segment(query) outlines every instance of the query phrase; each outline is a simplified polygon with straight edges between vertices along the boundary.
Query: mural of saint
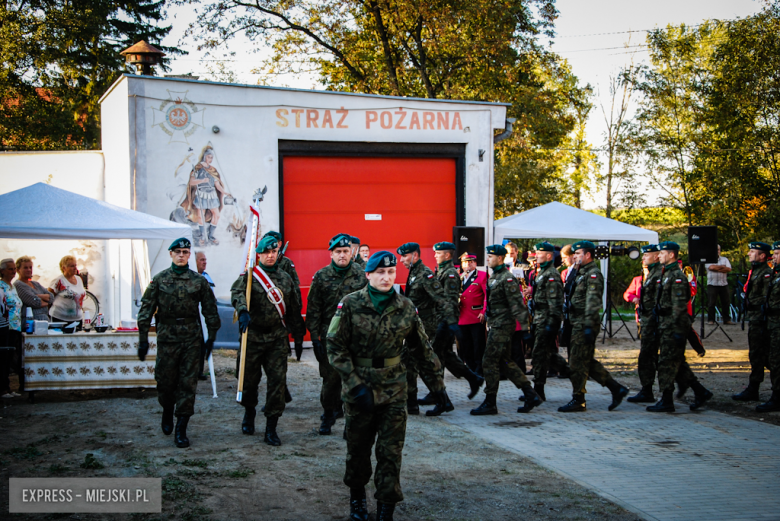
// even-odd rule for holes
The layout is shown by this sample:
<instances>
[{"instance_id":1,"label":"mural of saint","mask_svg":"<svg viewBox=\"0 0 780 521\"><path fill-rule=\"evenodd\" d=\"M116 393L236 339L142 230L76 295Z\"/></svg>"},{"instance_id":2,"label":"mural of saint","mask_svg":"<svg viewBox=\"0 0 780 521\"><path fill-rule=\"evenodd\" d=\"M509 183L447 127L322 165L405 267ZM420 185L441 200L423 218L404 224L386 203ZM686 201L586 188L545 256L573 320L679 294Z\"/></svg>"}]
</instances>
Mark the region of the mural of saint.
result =
<instances>
[{"instance_id":1,"label":"mural of saint","mask_svg":"<svg viewBox=\"0 0 780 521\"><path fill-rule=\"evenodd\" d=\"M224 205L233 203L233 198L227 191L218 171L212 164L214 157L214 151L211 145L206 145L200 154L198 163L193 166L189 178L184 199L181 203L181 207L185 210L187 219L194 223L198 228L192 231L196 246L218 245L219 241L215 238L215 233Z\"/></svg>"}]
</instances>

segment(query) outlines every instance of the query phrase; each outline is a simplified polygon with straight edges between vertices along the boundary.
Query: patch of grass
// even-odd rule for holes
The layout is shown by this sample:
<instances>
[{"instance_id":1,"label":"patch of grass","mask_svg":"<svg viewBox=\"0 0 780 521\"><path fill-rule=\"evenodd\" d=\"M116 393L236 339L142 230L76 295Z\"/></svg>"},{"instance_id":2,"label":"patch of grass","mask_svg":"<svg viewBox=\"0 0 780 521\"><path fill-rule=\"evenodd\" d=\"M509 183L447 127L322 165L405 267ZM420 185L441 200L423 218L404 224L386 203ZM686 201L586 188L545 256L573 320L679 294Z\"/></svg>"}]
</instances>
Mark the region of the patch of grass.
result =
<instances>
[{"instance_id":1,"label":"patch of grass","mask_svg":"<svg viewBox=\"0 0 780 521\"><path fill-rule=\"evenodd\" d=\"M22 447L12 448L4 451L3 453L9 455L16 457L18 459L32 460L38 458L44 454L33 444L29 444L23 448Z\"/></svg>"},{"instance_id":2,"label":"patch of grass","mask_svg":"<svg viewBox=\"0 0 780 521\"><path fill-rule=\"evenodd\" d=\"M185 459L181 461L182 466L183 465L193 467L206 468L208 467L208 463L204 460L194 459L195 460Z\"/></svg>"},{"instance_id":3,"label":"patch of grass","mask_svg":"<svg viewBox=\"0 0 780 521\"><path fill-rule=\"evenodd\" d=\"M103 469L104 465L97 459L95 457L93 453L87 453L84 461L80 466L81 468L88 469Z\"/></svg>"},{"instance_id":4,"label":"patch of grass","mask_svg":"<svg viewBox=\"0 0 780 521\"><path fill-rule=\"evenodd\" d=\"M162 463L162 465L166 466L175 465L179 464L175 459L171 458L168 459L168 460Z\"/></svg>"},{"instance_id":5,"label":"patch of grass","mask_svg":"<svg viewBox=\"0 0 780 521\"><path fill-rule=\"evenodd\" d=\"M188 482L178 477L169 475L162 479L162 492L163 500L171 502L176 501L180 501L193 502L202 500L202 496L195 487Z\"/></svg>"},{"instance_id":6,"label":"patch of grass","mask_svg":"<svg viewBox=\"0 0 780 521\"><path fill-rule=\"evenodd\" d=\"M228 471L226 474L227 477L234 479L242 479L247 477L252 474L255 474L255 471L251 469L238 469L236 470Z\"/></svg>"},{"instance_id":7,"label":"patch of grass","mask_svg":"<svg viewBox=\"0 0 780 521\"><path fill-rule=\"evenodd\" d=\"M105 440L106 439L108 435L105 431L101 430L96 432L93 435L99 437Z\"/></svg>"},{"instance_id":8,"label":"patch of grass","mask_svg":"<svg viewBox=\"0 0 780 521\"><path fill-rule=\"evenodd\" d=\"M61 437L57 435L53 435L48 437L47 437L30 444L36 446L54 443L58 443L62 441Z\"/></svg>"},{"instance_id":9,"label":"patch of grass","mask_svg":"<svg viewBox=\"0 0 780 521\"><path fill-rule=\"evenodd\" d=\"M48 469L49 473L53 474L57 474L65 472L70 470L70 468L66 466L59 464L53 464Z\"/></svg>"},{"instance_id":10,"label":"patch of grass","mask_svg":"<svg viewBox=\"0 0 780 521\"><path fill-rule=\"evenodd\" d=\"M206 516L212 512L212 510L199 505L189 510L181 515L181 519L184 521L202 520L204 516Z\"/></svg>"},{"instance_id":11,"label":"patch of grass","mask_svg":"<svg viewBox=\"0 0 780 521\"><path fill-rule=\"evenodd\" d=\"M276 461L281 460L285 460L290 458L290 456L286 454L279 454L273 458Z\"/></svg>"}]
</instances>

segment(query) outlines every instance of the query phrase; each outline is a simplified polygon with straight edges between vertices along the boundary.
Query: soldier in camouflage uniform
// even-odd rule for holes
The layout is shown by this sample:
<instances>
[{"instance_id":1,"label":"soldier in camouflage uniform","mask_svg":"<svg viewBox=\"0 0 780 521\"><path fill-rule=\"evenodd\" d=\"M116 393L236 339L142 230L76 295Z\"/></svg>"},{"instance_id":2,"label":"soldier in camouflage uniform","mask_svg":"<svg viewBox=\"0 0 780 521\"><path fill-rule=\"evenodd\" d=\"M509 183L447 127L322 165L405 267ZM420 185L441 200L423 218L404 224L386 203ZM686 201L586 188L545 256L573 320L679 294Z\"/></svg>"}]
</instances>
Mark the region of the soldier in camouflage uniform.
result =
<instances>
[{"instance_id":1,"label":"soldier in camouflage uniform","mask_svg":"<svg viewBox=\"0 0 780 521\"><path fill-rule=\"evenodd\" d=\"M604 286L604 279L599 267L594 261L595 245L589 241L579 241L572 246L575 262L580 265L572 292L570 307L570 319L572 326L570 354L569 360L573 393L572 400L566 405L559 408L558 412L580 412L586 410L586 383L589 377L610 390L612 394L612 401L607 410L614 410L628 393L628 389L614 380L602 364L594 359L596 338L600 328L601 309Z\"/></svg>"},{"instance_id":2,"label":"soldier in camouflage uniform","mask_svg":"<svg viewBox=\"0 0 780 521\"><path fill-rule=\"evenodd\" d=\"M365 267L369 285L342 299L328 329L327 350L331 365L340 374L346 413L347 461L344 482L350 489L351 520L368 520L365 487L371 476L371 451L376 437L376 468L374 477L377 505L377 520L391 521L395 504L403 499L400 483L401 460L405 437L407 416L405 405L407 388L405 360L414 358L425 383L436 395L439 403L448 402L439 361L431 349L424 328L413 303L393 290L396 274L396 258L390 252L380 251L371 256Z\"/></svg>"},{"instance_id":3,"label":"soldier in camouflage uniform","mask_svg":"<svg viewBox=\"0 0 780 521\"><path fill-rule=\"evenodd\" d=\"M563 286L560 275L554 266L554 246L548 242L541 242L534 245L538 267L537 273L532 285L532 290L529 308L533 308L534 344L532 358L534 381L534 389L542 400L546 400L544 387L549 369L564 376L569 376L569 368L565 359L558 354L557 347L555 343L561 322L563 309Z\"/></svg>"},{"instance_id":4,"label":"soldier in camouflage uniform","mask_svg":"<svg viewBox=\"0 0 780 521\"><path fill-rule=\"evenodd\" d=\"M685 359L685 351L688 333L691 327L691 318L688 312L688 303L691 297L691 289L688 279L681 269L678 260L679 245L671 241L659 242L659 261L662 266L657 313L659 317L658 324L659 350L658 371L659 390L662 394L661 400L654 405L646 407L649 412L674 412L673 394L675 379L680 385L692 388L695 394L694 402L690 406L690 410L698 410L714 395L704 387L690 369Z\"/></svg>"},{"instance_id":5,"label":"soldier in camouflage uniform","mask_svg":"<svg viewBox=\"0 0 780 521\"><path fill-rule=\"evenodd\" d=\"M359 252L360 250L361 242L359 238L351 235L352 250L351 252L353 260L358 266L364 267L366 263L365 259L361 256Z\"/></svg>"},{"instance_id":6,"label":"soldier in camouflage uniform","mask_svg":"<svg viewBox=\"0 0 780 521\"><path fill-rule=\"evenodd\" d=\"M521 388L525 395L525 405L517 410L525 414L543 402L536 393L524 373L511 358L511 341L517 322L527 323L527 311L517 280L503 263L508 250L503 245L492 245L487 247L487 266L494 271L487 282L488 302L487 316L489 329L486 348L483 360L483 370L486 382L484 402L477 408L470 411L471 415L493 415L498 413L496 401L500 378L499 367L503 365L508 378L517 388Z\"/></svg>"},{"instance_id":7,"label":"soldier in camouflage uniform","mask_svg":"<svg viewBox=\"0 0 780 521\"><path fill-rule=\"evenodd\" d=\"M314 354L319 364L319 372L322 379L320 401L324 411L319 431L320 435L329 435L337 417L343 417L340 394L341 390L341 381L339 375L329 363L326 350L327 342L326 336L328 327L336 311L338 303L343 297L364 287L367 283L364 270L351 260L350 236L340 234L331 239L328 248L332 259L330 264L317 271L313 277L308 297L306 325L310 332Z\"/></svg>"},{"instance_id":8,"label":"soldier in camouflage uniform","mask_svg":"<svg viewBox=\"0 0 780 521\"><path fill-rule=\"evenodd\" d=\"M769 344L768 364L772 386L772 395L768 401L755 407L757 412L767 412L780 410L780 241L775 241L772 246L774 267L767 291L764 307L767 318L767 333Z\"/></svg>"},{"instance_id":9,"label":"soldier in camouflage uniform","mask_svg":"<svg viewBox=\"0 0 780 521\"><path fill-rule=\"evenodd\" d=\"M445 317L449 311L446 301L442 297L442 289L440 283L433 273L420 259L420 248L418 243L409 242L402 245L396 251L401 257L401 261L409 271L405 292L405 296L412 301L423 324L428 339L434 339L440 317ZM417 369L414 359L410 358L405 361L408 391L407 395L408 399L407 408L409 414L419 414L419 406L417 398ZM457 324L457 314L455 318Z\"/></svg>"},{"instance_id":10,"label":"soldier in camouflage uniform","mask_svg":"<svg viewBox=\"0 0 780 521\"><path fill-rule=\"evenodd\" d=\"M287 358L289 350L288 333L292 334L297 350L302 346L305 328L292 279L276 264L280 243L272 236L266 236L259 243L257 249L257 266L262 269L273 283L282 292L285 311L284 319L280 316L280 312L271 300L271 296L257 280L253 280L251 288L251 301L248 309L246 297L247 283L251 273L243 273L231 286L231 302L238 315L240 333L247 332L246 359L239 362L245 364L243 393L241 403L246 408L242 424L242 433L250 435L254 433L258 388L262 375L262 369L265 369L267 380L266 402L263 411L267 420L264 440L267 444L275 446L282 445L275 430L285 407L284 393L286 388Z\"/></svg>"},{"instance_id":11,"label":"soldier in camouflage uniform","mask_svg":"<svg viewBox=\"0 0 780 521\"><path fill-rule=\"evenodd\" d=\"M198 378L199 360L203 338L203 331L200 322L199 303L208 331L208 338L205 345L207 359L213 347L220 322L215 298L206 279L187 267L192 244L185 238L179 238L170 245L169 250L172 260L171 267L157 274L145 290L137 319L139 331L138 358L144 361L149 349L148 335L153 315L156 319L157 351L155 370L159 403L163 406L162 431L167 436L174 430L173 421L174 412L177 418L175 429L175 445L181 448L189 446L186 430L190 416L194 414L194 404Z\"/></svg>"},{"instance_id":12,"label":"soldier in camouflage uniform","mask_svg":"<svg viewBox=\"0 0 780 521\"><path fill-rule=\"evenodd\" d=\"M759 401L759 388L764 379L765 368L768 367L769 339L767 333L767 318L764 313L763 307L765 303L767 291L772 277L772 271L767 262L770 255L770 246L762 242L750 242L748 253L752 268L749 275L745 290L747 307L746 314L749 322L748 339L751 370L748 387L741 392L732 396L735 401Z\"/></svg>"}]
</instances>

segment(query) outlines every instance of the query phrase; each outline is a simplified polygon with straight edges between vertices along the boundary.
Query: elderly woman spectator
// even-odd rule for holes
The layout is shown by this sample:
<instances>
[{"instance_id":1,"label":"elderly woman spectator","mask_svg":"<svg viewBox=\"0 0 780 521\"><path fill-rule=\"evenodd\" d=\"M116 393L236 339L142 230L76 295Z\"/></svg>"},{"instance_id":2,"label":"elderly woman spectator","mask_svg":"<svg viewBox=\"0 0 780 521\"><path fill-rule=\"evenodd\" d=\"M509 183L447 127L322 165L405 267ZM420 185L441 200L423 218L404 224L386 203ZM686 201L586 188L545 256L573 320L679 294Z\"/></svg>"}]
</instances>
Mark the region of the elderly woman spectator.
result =
<instances>
[{"instance_id":1,"label":"elderly woman spectator","mask_svg":"<svg viewBox=\"0 0 780 521\"><path fill-rule=\"evenodd\" d=\"M21 314L22 303L12 282L16 275L17 270L13 259L8 258L0 261L0 290L4 292L8 321L8 328L5 346L13 347L16 355L13 365L19 379L19 390L22 391L24 386L22 345L22 324L23 318ZM10 385L7 366L10 365L6 357L6 362L0 382L0 388L3 392L3 396L20 396L10 391Z\"/></svg>"},{"instance_id":2,"label":"elderly woman spectator","mask_svg":"<svg viewBox=\"0 0 780 521\"><path fill-rule=\"evenodd\" d=\"M23 304L22 311L22 317L26 317L26 309L31 308L33 312L33 316L35 320L48 320L49 307L53 299L53 295L38 282L32 280L33 272L33 262L31 258L27 256L21 256L16 261L17 272L19 279L13 284Z\"/></svg>"},{"instance_id":3,"label":"elderly woman spectator","mask_svg":"<svg viewBox=\"0 0 780 521\"><path fill-rule=\"evenodd\" d=\"M53 321L65 322L69 323L77 321L80 328L82 317L82 306L86 293L82 280L77 274L77 263L74 256L67 255L60 260L60 269L62 274L53 280L48 289L54 296L50 311L50 315Z\"/></svg>"}]
</instances>

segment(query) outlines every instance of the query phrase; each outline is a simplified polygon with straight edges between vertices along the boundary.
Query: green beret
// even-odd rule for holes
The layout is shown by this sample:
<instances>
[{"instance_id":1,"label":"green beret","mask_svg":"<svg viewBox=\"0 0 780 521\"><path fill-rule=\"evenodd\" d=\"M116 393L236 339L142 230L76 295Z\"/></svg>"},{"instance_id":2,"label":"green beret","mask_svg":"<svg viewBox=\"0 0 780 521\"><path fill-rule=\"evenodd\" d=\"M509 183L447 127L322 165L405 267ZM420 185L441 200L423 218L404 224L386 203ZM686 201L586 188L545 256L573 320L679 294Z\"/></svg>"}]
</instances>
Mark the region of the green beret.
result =
<instances>
[{"instance_id":1,"label":"green beret","mask_svg":"<svg viewBox=\"0 0 780 521\"><path fill-rule=\"evenodd\" d=\"M572 251L575 252L578 250L583 249L596 249L596 245L593 242L585 240L583 241L579 241L573 244L572 247Z\"/></svg>"},{"instance_id":2,"label":"green beret","mask_svg":"<svg viewBox=\"0 0 780 521\"><path fill-rule=\"evenodd\" d=\"M440 242L435 244L433 248L435 252L436 251L443 251L454 250L456 249L454 244L453 243L444 241L445 242Z\"/></svg>"},{"instance_id":3,"label":"green beret","mask_svg":"<svg viewBox=\"0 0 780 521\"><path fill-rule=\"evenodd\" d=\"M258 253L264 253L278 247L279 243L276 237L268 235L265 235L259 242L257 247L255 251Z\"/></svg>"},{"instance_id":4,"label":"green beret","mask_svg":"<svg viewBox=\"0 0 780 521\"><path fill-rule=\"evenodd\" d=\"M340 234L331 239L328 248L331 252L333 249L341 247L351 247L351 237L348 235Z\"/></svg>"},{"instance_id":5,"label":"green beret","mask_svg":"<svg viewBox=\"0 0 780 521\"><path fill-rule=\"evenodd\" d=\"M380 251L372 254L365 266L364 271L367 272L372 272L379 268L395 267L397 263L396 257L391 253L387 251Z\"/></svg>"},{"instance_id":6,"label":"green beret","mask_svg":"<svg viewBox=\"0 0 780 521\"><path fill-rule=\"evenodd\" d=\"M659 251L668 251L679 252L680 246L676 242L670 241L663 241L658 244Z\"/></svg>"},{"instance_id":7,"label":"green beret","mask_svg":"<svg viewBox=\"0 0 780 521\"><path fill-rule=\"evenodd\" d=\"M191 241L186 238L182 237L182 238L177 239L169 246L168 250L170 251L176 248L189 249L191 248Z\"/></svg>"},{"instance_id":8,"label":"green beret","mask_svg":"<svg viewBox=\"0 0 780 521\"><path fill-rule=\"evenodd\" d=\"M486 247L486 253L499 256L503 256L507 254L506 248L502 245L498 244L494 244Z\"/></svg>"},{"instance_id":9,"label":"green beret","mask_svg":"<svg viewBox=\"0 0 780 521\"><path fill-rule=\"evenodd\" d=\"M775 241L772 246L772 249L773 251L778 250L780 249L780 241Z\"/></svg>"},{"instance_id":10,"label":"green beret","mask_svg":"<svg viewBox=\"0 0 780 521\"><path fill-rule=\"evenodd\" d=\"M352 244L361 244L361 242L359 238L354 236L351 236L350 239Z\"/></svg>"},{"instance_id":11,"label":"green beret","mask_svg":"<svg viewBox=\"0 0 780 521\"><path fill-rule=\"evenodd\" d=\"M649 253L656 252L660 251L658 245L656 244L647 244L649 245L642 246L641 249L642 253Z\"/></svg>"},{"instance_id":12,"label":"green beret","mask_svg":"<svg viewBox=\"0 0 780 521\"><path fill-rule=\"evenodd\" d=\"M770 254L770 248L769 244L762 242L757 241L755 242L751 242L749 245L749 249L759 250L764 252L768 254L769 252Z\"/></svg>"},{"instance_id":13,"label":"green beret","mask_svg":"<svg viewBox=\"0 0 780 521\"><path fill-rule=\"evenodd\" d=\"M263 238L267 237L271 237L275 238L278 242L282 242L282 236L279 232L273 231L268 231L263 237Z\"/></svg>"},{"instance_id":14,"label":"green beret","mask_svg":"<svg viewBox=\"0 0 780 521\"><path fill-rule=\"evenodd\" d=\"M534 251L539 252L555 252L555 246L550 243L546 241L542 242L541 242L534 245Z\"/></svg>"},{"instance_id":15,"label":"green beret","mask_svg":"<svg viewBox=\"0 0 780 521\"><path fill-rule=\"evenodd\" d=\"M418 243L411 242L407 242L397 248L397 252L399 255L403 255L415 252L420 252L420 247Z\"/></svg>"}]
</instances>

